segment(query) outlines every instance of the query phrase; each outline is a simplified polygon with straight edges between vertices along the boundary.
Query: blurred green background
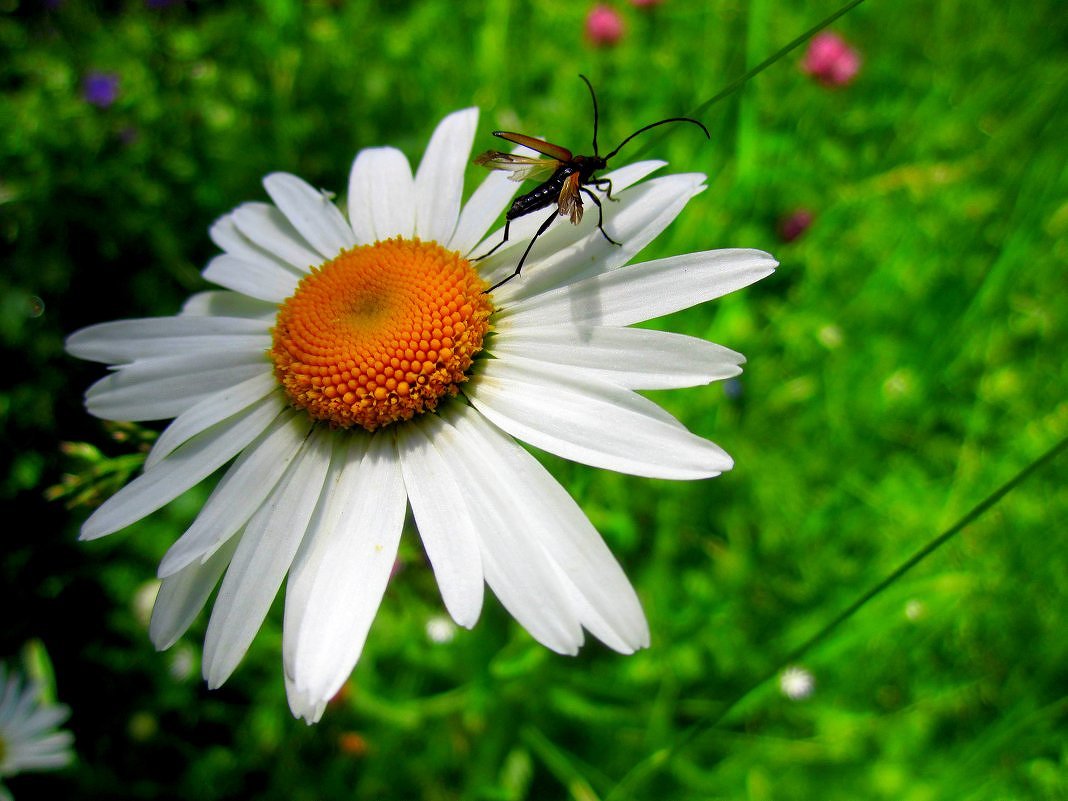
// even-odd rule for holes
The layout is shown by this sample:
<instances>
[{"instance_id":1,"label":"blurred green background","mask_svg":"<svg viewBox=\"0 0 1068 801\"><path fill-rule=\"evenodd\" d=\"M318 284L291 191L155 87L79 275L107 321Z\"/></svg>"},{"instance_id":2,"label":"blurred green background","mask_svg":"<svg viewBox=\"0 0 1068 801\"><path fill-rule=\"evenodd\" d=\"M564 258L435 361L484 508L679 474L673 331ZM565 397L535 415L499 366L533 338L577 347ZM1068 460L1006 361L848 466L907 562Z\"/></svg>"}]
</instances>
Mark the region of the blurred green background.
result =
<instances>
[{"instance_id":1,"label":"blurred green background","mask_svg":"<svg viewBox=\"0 0 1068 801\"><path fill-rule=\"evenodd\" d=\"M63 773L17 776L8 785L17 798L482 799L1068 799L1068 564L1065 560L1068 456L1053 462L847 621L800 660L816 683L808 698L790 699L774 678L741 695L823 625L1006 480L1068 434L1066 331L1068 244L1068 18L1062 2L868 0L832 25L863 57L858 76L833 89L803 73L801 47L703 114L713 141L674 131L642 154L709 174L709 187L640 259L735 245L770 250L783 264L772 278L733 296L661 322L745 352L750 361L740 381L654 396L676 416L735 456L736 470L710 482L676 483L619 476L544 458L600 529L640 592L654 635L651 649L624 658L591 641L578 658L558 657L534 643L490 597L474 632L426 629L445 613L413 532L349 688L314 728L291 718L281 684L279 614L272 617L234 678L212 693L198 677L204 617L172 652L153 652L140 608L161 555L191 520L208 489L198 489L131 530L88 545L75 542L87 498L44 499L64 474L123 473L122 457L138 451L140 433L99 423L81 409L81 394L102 370L63 355L63 336L95 321L175 313L214 251L206 227L241 201L264 198L260 176L283 169L340 193L358 148L392 143L416 161L439 118L469 104L483 109L475 151L493 146L495 127L538 133L583 152L592 124L582 71L599 90L602 145L658 118L686 113L838 8L837 1L665 1L648 9L612 0L625 28L615 44L595 46L583 32L590 5L560 2L88 2L0 0L0 345L9 371L0 391L4 533L0 560L0 658L13 660L26 641L43 641L54 666L57 696L72 707L79 762ZM813 223L789 242L782 221L802 208ZM688 726L701 721L707 732L675 749Z\"/></svg>"}]
</instances>

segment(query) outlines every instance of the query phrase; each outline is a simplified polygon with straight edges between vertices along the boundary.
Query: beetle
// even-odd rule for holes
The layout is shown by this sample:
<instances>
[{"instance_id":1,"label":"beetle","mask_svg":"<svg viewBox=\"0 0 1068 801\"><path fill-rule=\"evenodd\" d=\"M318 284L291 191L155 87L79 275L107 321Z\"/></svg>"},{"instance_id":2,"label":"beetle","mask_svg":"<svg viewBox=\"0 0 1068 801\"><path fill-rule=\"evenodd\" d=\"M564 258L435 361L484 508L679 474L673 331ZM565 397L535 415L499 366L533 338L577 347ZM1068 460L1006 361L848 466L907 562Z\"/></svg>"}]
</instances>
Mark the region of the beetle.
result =
<instances>
[{"instance_id":1,"label":"beetle","mask_svg":"<svg viewBox=\"0 0 1068 801\"><path fill-rule=\"evenodd\" d=\"M557 144L516 132L494 131L492 135L536 151L548 158L541 158L490 150L475 158L474 163L493 169L511 171L510 179L516 182L544 178L542 182L531 191L515 198L505 215L506 222L502 241L474 260L481 260L495 252L508 241L510 225L513 220L550 206L555 206L552 212L533 235L513 273L485 291L491 292L519 275L523 265L535 242L550 226L557 216L568 217L572 224L579 224L583 215L582 194L586 194L598 209L598 229L607 241L617 246L621 244L610 237L603 227L603 209L600 201L588 186L605 189L605 196L612 201L610 179L594 177L596 172L605 168L608 162L632 139L650 129L667 123L686 122L697 125L710 140L708 129L698 120L688 117L671 117L644 126L625 138L615 149L602 157L598 152L598 109L596 96L590 80L580 74L590 92L593 109L593 156L577 155Z\"/></svg>"}]
</instances>

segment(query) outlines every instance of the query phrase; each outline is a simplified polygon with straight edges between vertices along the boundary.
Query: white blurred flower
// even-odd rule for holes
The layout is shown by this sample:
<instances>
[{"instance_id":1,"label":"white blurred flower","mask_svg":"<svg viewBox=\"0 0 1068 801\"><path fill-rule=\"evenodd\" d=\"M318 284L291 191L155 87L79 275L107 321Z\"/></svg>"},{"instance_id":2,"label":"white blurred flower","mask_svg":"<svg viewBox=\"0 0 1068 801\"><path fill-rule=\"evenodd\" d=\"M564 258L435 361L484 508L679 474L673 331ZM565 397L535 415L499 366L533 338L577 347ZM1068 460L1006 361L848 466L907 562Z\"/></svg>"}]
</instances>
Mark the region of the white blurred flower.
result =
<instances>
[{"instance_id":1,"label":"white blurred flower","mask_svg":"<svg viewBox=\"0 0 1068 801\"><path fill-rule=\"evenodd\" d=\"M779 682L781 693L792 700L801 700L807 698L813 693L815 686L814 676L807 669L797 666L789 666L781 673Z\"/></svg>"},{"instance_id":2,"label":"white blurred flower","mask_svg":"<svg viewBox=\"0 0 1068 801\"><path fill-rule=\"evenodd\" d=\"M70 764L74 757L72 749L73 734L57 727L70 716L70 708L59 704L45 704L40 697L40 687L34 683L26 683L21 675L14 671L9 672L5 664L0 662L0 778L12 776L24 771L45 771L58 769ZM8 793L0 784L0 797Z\"/></svg>"},{"instance_id":3,"label":"white blurred flower","mask_svg":"<svg viewBox=\"0 0 1068 801\"><path fill-rule=\"evenodd\" d=\"M705 251L624 267L705 188L702 174L671 175L639 182L665 163L644 161L608 173L614 199L606 223L620 246L607 242L590 214L579 226L559 222L540 238L521 277L485 292L512 272L541 215L515 219L509 243L479 262L469 257L500 241L501 231L485 236L517 188L502 172L491 173L463 204L463 178L477 124L477 109L466 109L441 121L414 176L405 155L390 147L364 149L351 166L346 217L327 195L291 174L271 174L263 182L274 204L246 203L215 222L210 235L224 253L211 260L203 276L225 289L194 294L178 316L107 323L81 330L66 342L70 353L114 368L86 393L89 412L109 420L173 420L148 455L144 473L101 506L83 525L82 539L100 538L143 519L233 460L196 520L164 557L150 634L159 649L175 643L222 580L208 626L202 668L210 686L217 687L235 670L286 580L283 649L285 683L294 713L314 722L354 668L386 589L409 503L449 614L458 625L471 628L479 618L485 584L536 640L559 653L576 654L587 631L622 654L647 646L650 633L636 593L600 536L572 498L516 440L588 465L646 477L699 480L732 468L731 458L634 390L693 387L739 374L742 355L700 339L631 326L724 295L772 273L774 258L756 250Z\"/></svg>"},{"instance_id":4,"label":"white blurred flower","mask_svg":"<svg viewBox=\"0 0 1068 801\"><path fill-rule=\"evenodd\" d=\"M451 619L444 616L434 616L427 621L425 627L426 635L431 642L438 644L442 644L450 642L454 638L456 631L456 626Z\"/></svg>"}]
</instances>

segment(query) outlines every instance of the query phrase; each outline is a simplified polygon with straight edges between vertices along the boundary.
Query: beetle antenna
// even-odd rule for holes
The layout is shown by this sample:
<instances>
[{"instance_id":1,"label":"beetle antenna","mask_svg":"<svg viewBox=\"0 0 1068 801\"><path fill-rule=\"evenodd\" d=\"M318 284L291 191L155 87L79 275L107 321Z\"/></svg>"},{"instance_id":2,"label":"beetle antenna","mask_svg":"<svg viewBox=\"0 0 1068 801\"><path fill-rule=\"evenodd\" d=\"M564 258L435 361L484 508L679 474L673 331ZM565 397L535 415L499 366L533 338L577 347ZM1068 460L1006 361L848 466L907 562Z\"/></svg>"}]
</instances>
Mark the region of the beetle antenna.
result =
<instances>
[{"instance_id":1,"label":"beetle antenna","mask_svg":"<svg viewBox=\"0 0 1068 801\"><path fill-rule=\"evenodd\" d=\"M599 157L598 150L598 109L596 96L592 85L585 75L580 74L579 76L586 84L589 89L591 96L594 114L593 135L593 149L595 157Z\"/></svg>"},{"instance_id":2,"label":"beetle antenna","mask_svg":"<svg viewBox=\"0 0 1068 801\"><path fill-rule=\"evenodd\" d=\"M698 126L705 134L707 139L711 139L710 135L704 124L695 119L687 117L676 117L674 118L669 118L652 123L639 129L627 137L612 151L602 158L606 161L610 159L626 144L635 137L644 132L660 125L675 122L688 122Z\"/></svg>"}]
</instances>

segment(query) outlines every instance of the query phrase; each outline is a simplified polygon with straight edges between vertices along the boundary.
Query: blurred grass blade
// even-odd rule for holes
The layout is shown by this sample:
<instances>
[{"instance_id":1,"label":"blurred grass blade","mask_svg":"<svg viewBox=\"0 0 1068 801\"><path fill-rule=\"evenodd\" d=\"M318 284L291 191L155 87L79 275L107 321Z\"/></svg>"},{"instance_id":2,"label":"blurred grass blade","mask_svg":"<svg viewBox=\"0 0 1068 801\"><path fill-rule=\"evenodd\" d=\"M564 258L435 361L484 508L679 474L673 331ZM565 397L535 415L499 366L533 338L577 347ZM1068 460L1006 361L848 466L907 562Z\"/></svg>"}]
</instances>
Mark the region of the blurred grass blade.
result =
<instances>
[{"instance_id":1,"label":"blurred grass blade","mask_svg":"<svg viewBox=\"0 0 1068 801\"><path fill-rule=\"evenodd\" d=\"M575 765L573 759L569 756L538 730L533 727L525 727L522 733L522 738L526 745L533 751L549 770L567 789L568 797L576 801L600 801L600 797Z\"/></svg>"},{"instance_id":2,"label":"blurred grass blade","mask_svg":"<svg viewBox=\"0 0 1068 801\"><path fill-rule=\"evenodd\" d=\"M780 660L773 669L761 676L716 712L693 724L672 744L656 751L634 766L607 795L605 801L615 801L636 797L632 794L646 781L670 762L671 758L696 739L722 722L732 710L757 689L780 673L785 667L796 662L867 604L951 539L981 517L1007 495L1036 473L1055 460L1068 446L1068 436L1055 445L975 506L955 523L914 554L825 625L815 634Z\"/></svg>"}]
</instances>

